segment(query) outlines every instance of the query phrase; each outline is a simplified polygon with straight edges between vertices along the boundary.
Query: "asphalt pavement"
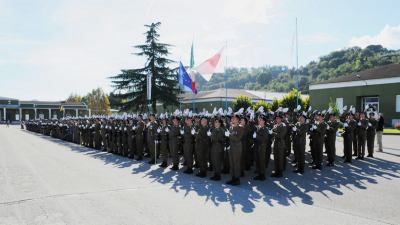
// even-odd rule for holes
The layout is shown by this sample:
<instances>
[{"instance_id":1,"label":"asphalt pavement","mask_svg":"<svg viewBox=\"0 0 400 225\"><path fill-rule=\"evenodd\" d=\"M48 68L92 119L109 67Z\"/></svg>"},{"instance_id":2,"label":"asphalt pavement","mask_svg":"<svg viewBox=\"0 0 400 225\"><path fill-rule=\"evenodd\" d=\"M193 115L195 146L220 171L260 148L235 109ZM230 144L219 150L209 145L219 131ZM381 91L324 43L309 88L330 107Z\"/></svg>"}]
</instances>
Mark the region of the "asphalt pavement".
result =
<instances>
[{"instance_id":1,"label":"asphalt pavement","mask_svg":"<svg viewBox=\"0 0 400 225\"><path fill-rule=\"evenodd\" d=\"M87 148L23 130L16 126L6 127L0 124L0 224L8 225L33 224L43 225L50 224L121 225L125 224L146 225L158 224L162 225L249 224L280 224L334 225L343 224L355 225L384 224L400 224L400 136L384 136L384 153L375 153L375 157L360 161L354 160L353 164L344 164L339 156L337 165L333 168L324 167L322 171L317 171L307 168L304 175L293 174L289 165L284 178L269 178L265 181L253 181L254 172L248 171L240 186L228 186L223 183L229 178L226 174L220 183L186 174L181 171L173 171L104 152ZM338 156L342 155L342 139L337 140Z\"/></svg>"}]
</instances>

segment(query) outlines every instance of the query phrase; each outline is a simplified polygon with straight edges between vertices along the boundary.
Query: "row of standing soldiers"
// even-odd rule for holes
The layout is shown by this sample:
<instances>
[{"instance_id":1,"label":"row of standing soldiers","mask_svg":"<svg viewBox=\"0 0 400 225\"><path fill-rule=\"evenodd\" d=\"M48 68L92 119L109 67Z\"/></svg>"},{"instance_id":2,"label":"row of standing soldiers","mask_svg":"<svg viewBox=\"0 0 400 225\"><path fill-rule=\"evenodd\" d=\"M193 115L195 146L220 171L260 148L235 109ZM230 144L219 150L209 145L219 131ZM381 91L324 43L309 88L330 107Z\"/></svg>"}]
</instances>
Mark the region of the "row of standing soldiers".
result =
<instances>
[{"instance_id":1,"label":"row of standing soldiers","mask_svg":"<svg viewBox=\"0 0 400 225\"><path fill-rule=\"evenodd\" d=\"M232 177L227 183L233 185L240 185L240 178L255 165L255 180L266 180L266 171L273 153L274 165L274 171L271 177L282 177L287 165L288 156L293 155L291 162L295 168L293 172L303 174L305 169L306 141L308 134L310 140L309 145L311 150L312 168L321 170L323 163L323 145L327 156L327 166L334 166L336 158L336 136L343 136L344 150L344 162L351 163L353 152L359 160L364 158L366 143L369 157L373 157L373 148L377 122L372 112L367 120L365 112L354 114L350 112L338 116L333 113L322 113L317 110L312 113L300 112L281 112L261 114L254 118L237 114L231 116L217 115L212 117L206 116L187 116L157 117L153 113L147 118L141 115L131 118L122 119L110 118L72 118L55 121L42 120L29 121L25 123L25 129L88 147L131 158L139 161L149 156L148 163L153 164L160 162L159 166L165 168L172 161L171 170L179 170L182 155L183 157L184 173L192 174L197 167L197 176L206 178L208 171L213 171L212 180L221 180L221 173L230 173ZM338 129L342 128L343 132L339 133Z\"/></svg>"}]
</instances>

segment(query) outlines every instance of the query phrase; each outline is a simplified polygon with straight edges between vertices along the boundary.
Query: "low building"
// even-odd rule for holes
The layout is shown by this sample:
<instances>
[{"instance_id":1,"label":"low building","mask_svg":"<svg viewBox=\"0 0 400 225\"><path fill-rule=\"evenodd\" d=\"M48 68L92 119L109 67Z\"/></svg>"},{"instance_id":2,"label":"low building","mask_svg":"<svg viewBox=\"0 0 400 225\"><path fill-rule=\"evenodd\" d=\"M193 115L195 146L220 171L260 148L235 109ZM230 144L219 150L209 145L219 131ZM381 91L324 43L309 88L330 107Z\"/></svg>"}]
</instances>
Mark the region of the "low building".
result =
<instances>
[{"instance_id":1,"label":"low building","mask_svg":"<svg viewBox=\"0 0 400 225\"><path fill-rule=\"evenodd\" d=\"M90 115L91 113L86 104L82 103L74 103L62 101L39 101L35 100L31 101L24 101L12 98L0 97L0 121L24 121L34 119L55 119L64 117L69 116L81 116Z\"/></svg>"},{"instance_id":2,"label":"low building","mask_svg":"<svg viewBox=\"0 0 400 225\"><path fill-rule=\"evenodd\" d=\"M325 81L313 84L309 86L310 104L313 108L326 109L330 101L336 102L337 106L341 108L346 105L349 107L351 105L355 106L357 111L363 111L367 105L371 105L375 107L377 111L382 112L384 115L386 125L392 126L400 121L400 64L391 64L389 65L381 66L351 74L339 77L335 79Z\"/></svg>"},{"instance_id":3,"label":"low building","mask_svg":"<svg viewBox=\"0 0 400 225\"><path fill-rule=\"evenodd\" d=\"M216 90L206 91L199 91L196 95L190 92L183 93L179 98L180 100L180 108L184 109L188 108L196 112L200 112L204 109L211 111L215 108L224 108L231 107L235 99L240 96L246 96L250 98L253 103L255 103L261 100L271 104L274 99L280 99L288 93L273 92L257 91L241 89L229 89L221 88ZM157 111L162 112L165 110L160 106ZM170 106L166 110L170 112L174 110Z\"/></svg>"}]
</instances>

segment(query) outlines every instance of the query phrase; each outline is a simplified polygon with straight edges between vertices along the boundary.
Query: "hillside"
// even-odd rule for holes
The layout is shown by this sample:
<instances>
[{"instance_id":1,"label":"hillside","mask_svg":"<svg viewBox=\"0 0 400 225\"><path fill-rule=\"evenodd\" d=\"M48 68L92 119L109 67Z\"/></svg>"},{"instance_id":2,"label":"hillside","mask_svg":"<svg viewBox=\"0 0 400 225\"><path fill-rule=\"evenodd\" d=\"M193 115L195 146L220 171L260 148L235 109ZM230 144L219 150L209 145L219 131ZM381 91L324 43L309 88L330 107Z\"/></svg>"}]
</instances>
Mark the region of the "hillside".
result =
<instances>
[{"instance_id":1,"label":"hillside","mask_svg":"<svg viewBox=\"0 0 400 225\"><path fill-rule=\"evenodd\" d=\"M266 66L254 68L228 68L226 72L227 81L226 84L228 88L241 88L259 90L266 90L284 92L289 91L295 87L296 74L299 74L299 88L303 93L307 93L309 84L315 82L327 80L348 74L377 66L395 63L400 63L400 50L390 50L378 45L370 45L363 49L358 47L354 47L332 52L327 55L321 57L316 61L312 61L305 66L301 67L297 71L293 68L289 68L285 66ZM199 90L207 90L224 87L224 78L223 74L216 74L208 83L199 76L196 79Z\"/></svg>"}]
</instances>

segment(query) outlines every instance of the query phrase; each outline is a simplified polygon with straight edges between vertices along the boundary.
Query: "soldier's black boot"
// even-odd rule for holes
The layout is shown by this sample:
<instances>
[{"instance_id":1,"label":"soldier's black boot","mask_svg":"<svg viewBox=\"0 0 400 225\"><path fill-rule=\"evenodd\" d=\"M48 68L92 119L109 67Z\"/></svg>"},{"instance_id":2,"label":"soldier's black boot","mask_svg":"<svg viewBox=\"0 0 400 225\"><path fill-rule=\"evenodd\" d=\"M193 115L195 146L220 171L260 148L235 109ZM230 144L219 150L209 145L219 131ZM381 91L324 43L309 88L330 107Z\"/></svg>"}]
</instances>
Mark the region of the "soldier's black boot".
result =
<instances>
[{"instance_id":1,"label":"soldier's black boot","mask_svg":"<svg viewBox=\"0 0 400 225\"><path fill-rule=\"evenodd\" d=\"M232 184L231 185L235 186L240 185L240 179L239 178L235 178Z\"/></svg>"},{"instance_id":2,"label":"soldier's black boot","mask_svg":"<svg viewBox=\"0 0 400 225\"><path fill-rule=\"evenodd\" d=\"M188 168L183 172L187 174L192 174L193 173L193 169L192 168Z\"/></svg>"},{"instance_id":3,"label":"soldier's black boot","mask_svg":"<svg viewBox=\"0 0 400 225\"><path fill-rule=\"evenodd\" d=\"M334 165L334 163L332 162L328 162L327 165L329 167L333 167Z\"/></svg>"},{"instance_id":4,"label":"soldier's black boot","mask_svg":"<svg viewBox=\"0 0 400 225\"><path fill-rule=\"evenodd\" d=\"M229 174L230 173L229 169L224 168L221 172L223 174Z\"/></svg>"},{"instance_id":5,"label":"soldier's black boot","mask_svg":"<svg viewBox=\"0 0 400 225\"><path fill-rule=\"evenodd\" d=\"M202 171L198 173L197 172L196 176L203 178L207 176L206 173L207 172Z\"/></svg>"},{"instance_id":6,"label":"soldier's black boot","mask_svg":"<svg viewBox=\"0 0 400 225\"><path fill-rule=\"evenodd\" d=\"M297 173L304 174L304 170L301 170L297 169L292 171L295 173Z\"/></svg>"},{"instance_id":7,"label":"soldier's black boot","mask_svg":"<svg viewBox=\"0 0 400 225\"><path fill-rule=\"evenodd\" d=\"M314 169L322 170L322 166L320 165L315 165L311 168Z\"/></svg>"},{"instance_id":8,"label":"soldier's black boot","mask_svg":"<svg viewBox=\"0 0 400 225\"><path fill-rule=\"evenodd\" d=\"M175 171L179 170L179 166L177 165L173 165L170 169Z\"/></svg>"},{"instance_id":9,"label":"soldier's black boot","mask_svg":"<svg viewBox=\"0 0 400 225\"><path fill-rule=\"evenodd\" d=\"M258 180L262 181L266 179L264 174L259 174L261 175L258 175L253 178L254 180Z\"/></svg>"},{"instance_id":10,"label":"soldier's black boot","mask_svg":"<svg viewBox=\"0 0 400 225\"><path fill-rule=\"evenodd\" d=\"M271 177L275 177L278 178L283 177L282 173L273 172L271 175Z\"/></svg>"},{"instance_id":11,"label":"soldier's black boot","mask_svg":"<svg viewBox=\"0 0 400 225\"><path fill-rule=\"evenodd\" d=\"M168 166L167 162L164 162L158 166L162 167L160 168L166 168Z\"/></svg>"},{"instance_id":12,"label":"soldier's black boot","mask_svg":"<svg viewBox=\"0 0 400 225\"><path fill-rule=\"evenodd\" d=\"M235 177L232 177L232 179L226 182L226 184L231 185L232 185L235 179Z\"/></svg>"},{"instance_id":13,"label":"soldier's black boot","mask_svg":"<svg viewBox=\"0 0 400 225\"><path fill-rule=\"evenodd\" d=\"M214 176L209 179L216 181L217 181L221 180L221 176L216 174Z\"/></svg>"}]
</instances>

